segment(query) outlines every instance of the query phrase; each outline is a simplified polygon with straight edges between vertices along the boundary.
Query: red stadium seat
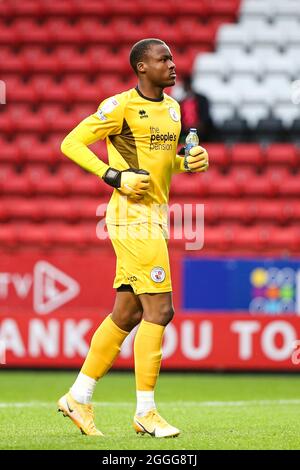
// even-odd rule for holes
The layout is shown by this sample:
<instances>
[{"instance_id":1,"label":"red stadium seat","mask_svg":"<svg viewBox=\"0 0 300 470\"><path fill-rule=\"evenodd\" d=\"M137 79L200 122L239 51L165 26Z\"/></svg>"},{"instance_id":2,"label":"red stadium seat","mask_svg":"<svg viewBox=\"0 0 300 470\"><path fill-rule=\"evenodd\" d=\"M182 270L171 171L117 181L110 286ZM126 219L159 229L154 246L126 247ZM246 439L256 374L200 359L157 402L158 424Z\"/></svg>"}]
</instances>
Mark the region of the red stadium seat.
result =
<instances>
[{"instance_id":1,"label":"red stadium seat","mask_svg":"<svg viewBox=\"0 0 300 470\"><path fill-rule=\"evenodd\" d=\"M15 144L18 148L23 161L32 163L37 162L48 164L55 163L55 154L52 146L45 142L42 142L36 137L28 135L22 135L17 137Z\"/></svg>"},{"instance_id":2,"label":"red stadium seat","mask_svg":"<svg viewBox=\"0 0 300 470\"><path fill-rule=\"evenodd\" d=\"M30 186L31 190L34 194L50 194L62 196L68 193L68 189L61 179L56 175L50 174L44 166L40 167L34 166L28 166L24 172L24 175Z\"/></svg>"},{"instance_id":3,"label":"red stadium seat","mask_svg":"<svg viewBox=\"0 0 300 470\"><path fill-rule=\"evenodd\" d=\"M178 28L181 33L181 38L186 42L190 44L206 44L204 45L212 44L214 41L215 32L215 27L209 23L205 24L200 24L196 18L182 18L179 23L179 28Z\"/></svg>"},{"instance_id":4,"label":"red stadium seat","mask_svg":"<svg viewBox=\"0 0 300 470\"><path fill-rule=\"evenodd\" d=\"M210 169L208 172L202 175L200 173L200 179L205 181L206 183L209 194L215 196L230 196L234 197L240 194L240 191L238 187L233 178L230 177L230 175L224 175L218 172L212 173Z\"/></svg>"},{"instance_id":5,"label":"red stadium seat","mask_svg":"<svg viewBox=\"0 0 300 470\"><path fill-rule=\"evenodd\" d=\"M245 192L245 188L249 181L256 177L257 173L256 172L256 168L251 166L251 167L246 166L246 167L235 166L231 166L229 174L230 176L235 182L239 189L243 192Z\"/></svg>"},{"instance_id":6,"label":"red stadium seat","mask_svg":"<svg viewBox=\"0 0 300 470\"><path fill-rule=\"evenodd\" d=\"M95 78L98 83L103 77L105 80L105 76L102 75L98 76L99 72L102 72L106 74L110 73L111 74L108 78L114 79L120 81L118 77L127 72L133 73L130 66L128 57L128 53L127 49L121 48L119 49L118 53L114 53L110 50L105 47L102 46L98 47L88 47L86 54L89 60L90 68L92 70L96 73Z\"/></svg>"},{"instance_id":7,"label":"red stadium seat","mask_svg":"<svg viewBox=\"0 0 300 470\"><path fill-rule=\"evenodd\" d=\"M18 245L17 233L16 228L14 224L0 224L0 244L3 248L4 247L14 248L20 245Z\"/></svg>"},{"instance_id":8,"label":"red stadium seat","mask_svg":"<svg viewBox=\"0 0 300 470\"><path fill-rule=\"evenodd\" d=\"M292 226L290 227L273 227L271 230L271 243L273 247L279 249L284 253L288 252L290 250L298 251L300 248L300 230L299 226Z\"/></svg>"},{"instance_id":9,"label":"red stadium seat","mask_svg":"<svg viewBox=\"0 0 300 470\"><path fill-rule=\"evenodd\" d=\"M163 19L159 18L150 18L145 20L144 25L144 34L146 33L150 37L158 37L167 43L170 44L183 43L183 38L182 31L176 28L172 28L171 24Z\"/></svg>"},{"instance_id":10,"label":"red stadium seat","mask_svg":"<svg viewBox=\"0 0 300 470\"><path fill-rule=\"evenodd\" d=\"M62 46L58 48L55 54L58 62L58 66L60 71L69 72L81 72L86 73L87 70L89 70L89 59L86 54L81 54L78 49L74 46Z\"/></svg>"},{"instance_id":11,"label":"red stadium seat","mask_svg":"<svg viewBox=\"0 0 300 470\"><path fill-rule=\"evenodd\" d=\"M44 130L43 124L41 121L40 117L36 112L32 112L30 106L17 104L9 108L9 116L10 120L14 125L14 131L30 132L40 132Z\"/></svg>"},{"instance_id":12,"label":"red stadium seat","mask_svg":"<svg viewBox=\"0 0 300 470\"><path fill-rule=\"evenodd\" d=\"M43 25L38 24L33 18L17 18L13 24L12 28L16 35L15 42L22 44L26 43L47 44L49 43L50 37L48 33L47 28Z\"/></svg>"},{"instance_id":13,"label":"red stadium seat","mask_svg":"<svg viewBox=\"0 0 300 470\"><path fill-rule=\"evenodd\" d=\"M1 45L8 44L13 44L17 42L17 34L15 30L15 29L10 26L8 26L5 22L0 20L0 43ZM1 63L2 61L2 56L1 58Z\"/></svg>"},{"instance_id":14,"label":"red stadium seat","mask_svg":"<svg viewBox=\"0 0 300 470\"><path fill-rule=\"evenodd\" d=\"M254 196L263 196L267 197L272 196L276 194L276 190L273 186L271 182L262 175L255 175L246 182L243 188L241 188L242 193L245 195L253 197Z\"/></svg>"},{"instance_id":15,"label":"red stadium seat","mask_svg":"<svg viewBox=\"0 0 300 470\"><path fill-rule=\"evenodd\" d=\"M38 201L36 199L15 197L11 197L3 200L3 204L7 210L7 214L10 220L14 219L35 220L40 220L40 213L39 208L37 204Z\"/></svg>"},{"instance_id":16,"label":"red stadium seat","mask_svg":"<svg viewBox=\"0 0 300 470\"><path fill-rule=\"evenodd\" d=\"M81 18L78 23L78 29L83 39L87 43L94 43L106 45L112 45L117 43L118 39L114 31L111 23L104 23L100 21L96 18Z\"/></svg>"},{"instance_id":17,"label":"red stadium seat","mask_svg":"<svg viewBox=\"0 0 300 470\"><path fill-rule=\"evenodd\" d=\"M21 160L21 155L19 151L14 142L10 142L0 137L0 150L1 148L0 156L0 160L1 164L2 162L17 163ZM0 168L0 173L1 171L1 166ZM0 117L0 121L1 123L1 119Z\"/></svg>"},{"instance_id":18,"label":"red stadium seat","mask_svg":"<svg viewBox=\"0 0 300 470\"><path fill-rule=\"evenodd\" d=\"M186 0L183 2L180 0L175 0L173 1L174 5L174 9L179 17L195 15L199 18L207 19L207 16L209 12L209 8L207 4L207 2L200 2L197 0Z\"/></svg>"},{"instance_id":19,"label":"red stadium seat","mask_svg":"<svg viewBox=\"0 0 300 470\"><path fill-rule=\"evenodd\" d=\"M195 177L195 175L186 173L187 174L181 174L173 176L172 181L171 190L171 194L175 196L199 196L200 194L204 195L207 191L203 183L203 179L201 182L200 178Z\"/></svg>"},{"instance_id":20,"label":"red stadium seat","mask_svg":"<svg viewBox=\"0 0 300 470\"><path fill-rule=\"evenodd\" d=\"M0 69L1 73L1 77L2 79L2 74L7 73L22 73L26 69L25 62L23 55L24 54L17 54L13 53L11 49L5 47L1 47L0 54L1 54ZM1 43L1 26L0 28L0 45Z\"/></svg>"},{"instance_id":21,"label":"red stadium seat","mask_svg":"<svg viewBox=\"0 0 300 470\"><path fill-rule=\"evenodd\" d=\"M6 76L4 80L6 84L7 102L36 102L37 96L31 85L32 84L25 84L22 79L22 78L15 75L9 75L11 76Z\"/></svg>"},{"instance_id":22,"label":"red stadium seat","mask_svg":"<svg viewBox=\"0 0 300 470\"><path fill-rule=\"evenodd\" d=\"M284 144L286 143L281 144L275 143L277 144L270 144L266 150L266 159L269 164L283 165L287 165L291 167L295 167L300 164L299 151L294 144Z\"/></svg>"},{"instance_id":23,"label":"red stadium seat","mask_svg":"<svg viewBox=\"0 0 300 470\"><path fill-rule=\"evenodd\" d=\"M240 164L244 165L245 164L253 166L255 168L259 168L263 164L264 160L264 155L262 149L259 144L248 143L242 144L236 144L232 146L231 153L231 159L232 163L236 164Z\"/></svg>"},{"instance_id":24,"label":"red stadium seat","mask_svg":"<svg viewBox=\"0 0 300 470\"><path fill-rule=\"evenodd\" d=\"M131 16L127 18L117 18L113 19L111 26L114 32L115 36L119 38L122 42L129 43L135 43L143 38L147 20L145 18L143 23L136 23Z\"/></svg>"},{"instance_id":25,"label":"red stadium seat","mask_svg":"<svg viewBox=\"0 0 300 470\"><path fill-rule=\"evenodd\" d=\"M207 150L209 156L210 168L216 166L225 167L227 166L229 162L228 155L228 151L227 147L223 144L215 143L204 143L206 142L200 144Z\"/></svg>"},{"instance_id":26,"label":"red stadium seat","mask_svg":"<svg viewBox=\"0 0 300 470\"><path fill-rule=\"evenodd\" d=\"M19 246L27 245L36 247L36 245L45 246L51 246L51 240L49 236L49 230L52 228L46 224L23 223L19 223L15 225L16 234Z\"/></svg>"},{"instance_id":27,"label":"red stadium seat","mask_svg":"<svg viewBox=\"0 0 300 470\"><path fill-rule=\"evenodd\" d=\"M59 103L68 101L69 97L69 92L62 84L58 84L54 81L50 75L38 75L40 76L33 77L30 83L32 90L34 90L37 101L41 102L54 101Z\"/></svg>"},{"instance_id":28,"label":"red stadium seat","mask_svg":"<svg viewBox=\"0 0 300 470\"><path fill-rule=\"evenodd\" d=\"M44 47L36 46L27 46L24 50L21 55L22 59L24 62L24 68L27 73L40 72L48 73L52 72L54 73L59 71L60 67L56 52L51 54L45 53Z\"/></svg>"},{"instance_id":29,"label":"red stadium seat","mask_svg":"<svg viewBox=\"0 0 300 470\"><path fill-rule=\"evenodd\" d=\"M46 22L43 26L47 31L51 43L61 43L65 44L68 43L72 44L76 43L81 44L83 39L83 37L80 31L77 27L70 24L68 20L60 18L52 18Z\"/></svg>"},{"instance_id":30,"label":"red stadium seat","mask_svg":"<svg viewBox=\"0 0 300 470\"><path fill-rule=\"evenodd\" d=\"M299 197L300 195L300 172L299 174L293 175L289 175L282 183L278 189L280 195L287 196Z\"/></svg>"},{"instance_id":31,"label":"red stadium seat","mask_svg":"<svg viewBox=\"0 0 300 470\"><path fill-rule=\"evenodd\" d=\"M96 103L98 96L98 88L95 83L91 83L86 80L83 75L77 75L73 74L66 77L63 82L60 86L63 88L69 102L73 103L76 102L88 101Z\"/></svg>"},{"instance_id":32,"label":"red stadium seat","mask_svg":"<svg viewBox=\"0 0 300 470\"><path fill-rule=\"evenodd\" d=\"M210 13L213 16L218 15L222 15L223 19L229 21L234 21L237 16L239 9L240 0L209 0L211 1L207 2L209 7Z\"/></svg>"},{"instance_id":33,"label":"red stadium seat","mask_svg":"<svg viewBox=\"0 0 300 470\"><path fill-rule=\"evenodd\" d=\"M25 178L23 174L16 174L15 172L11 172L8 178L7 178L0 183L0 190L5 194L26 195L31 193L31 186L29 182L26 177Z\"/></svg>"}]
</instances>

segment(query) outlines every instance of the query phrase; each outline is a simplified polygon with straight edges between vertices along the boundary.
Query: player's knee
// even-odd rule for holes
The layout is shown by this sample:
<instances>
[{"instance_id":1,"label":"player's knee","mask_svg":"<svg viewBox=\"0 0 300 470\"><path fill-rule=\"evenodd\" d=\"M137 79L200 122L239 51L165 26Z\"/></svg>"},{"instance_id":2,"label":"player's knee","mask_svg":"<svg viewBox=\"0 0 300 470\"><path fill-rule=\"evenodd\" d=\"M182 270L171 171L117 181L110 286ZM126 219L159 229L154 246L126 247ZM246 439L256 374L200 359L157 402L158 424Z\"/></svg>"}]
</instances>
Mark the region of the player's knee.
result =
<instances>
[{"instance_id":1,"label":"player's knee","mask_svg":"<svg viewBox=\"0 0 300 470\"><path fill-rule=\"evenodd\" d=\"M132 312L131 313L128 317L128 322L130 329L130 331L137 326L140 322L142 318L143 314L143 312L139 310Z\"/></svg>"},{"instance_id":2,"label":"player's knee","mask_svg":"<svg viewBox=\"0 0 300 470\"><path fill-rule=\"evenodd\" d=\"M169 304L165 304L160 306L157 310L144 312L144 317L143 315L144 320L149 321L147 322L155 323L160 325L165 326L171 321L174 315L174 311L173 306L167 305Z\"/></svg>"},{"instance_id":3,"label":"player's knee","mask_svg":"<svg viewBox=\"0 0 300 470\"><path fill-rule=\"evenodd\" d=\"M173 319L174 315L174 310L173 306L165 306L161 311L161 324L165 326Z\"/></svg>"},{"instance_id":4,"label":"player's knee","mask_svg":"<svg viewBox=\"0 0 300 470\"><path fill-rule=\"evenodd\" d=\"M130 331L136 326L140 323L143 314L142 311L133 309L123 309L122 311L118 309L114 309L112 313L112 319L117 325L117 326L125 331Z\"/></svg>"}]
</instances>

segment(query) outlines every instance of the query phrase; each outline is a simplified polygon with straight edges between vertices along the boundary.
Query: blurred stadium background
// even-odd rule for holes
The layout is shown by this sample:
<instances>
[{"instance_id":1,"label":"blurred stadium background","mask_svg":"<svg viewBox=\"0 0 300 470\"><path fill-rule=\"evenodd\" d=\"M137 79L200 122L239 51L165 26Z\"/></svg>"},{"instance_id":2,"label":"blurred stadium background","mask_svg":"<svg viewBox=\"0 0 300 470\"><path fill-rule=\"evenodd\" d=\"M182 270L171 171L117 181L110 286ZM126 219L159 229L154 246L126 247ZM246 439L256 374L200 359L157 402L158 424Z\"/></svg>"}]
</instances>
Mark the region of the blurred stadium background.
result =
<instances>
[{"instance_id":1,"label":"blurred stadium background","mask_svg":"<svg viewBox=\"0 0 300 470\"><path fill-rule=\"evenodd\" d=\"M267 370L297 370L299 366L295 341L300 337L300 169L300 2L296 0L165 0L59 0L0 0L0 76L2 92L0 110L0 339L3 367L23 366L78 367L86 353L92 332L103 316L111 312L114 296L112 284L116 260L109 242L96 237L97 207L109 199L110 189L64 157L59 150L62 139L81 119L94 112L102 99L135 86L136 81L128 62L128 53L133 43L145 37L158 37L166 41L173 53L179 77L174 96L180 95L180 78L191 72L195 91L203 93L209 98L216 131L210 143L202 142L210 154L210 170L204 175L181 175L174 178L171 195L172 204L205 204L205 243L202 251L185 251L185 241L171 237L170 246L176 319L167 329L164 368ZM132 366L132 340L130 336L116 365L120 368ZM106 143L100 142L92 147L100 158L106 159Z\"/></svg>"}]
</instances>

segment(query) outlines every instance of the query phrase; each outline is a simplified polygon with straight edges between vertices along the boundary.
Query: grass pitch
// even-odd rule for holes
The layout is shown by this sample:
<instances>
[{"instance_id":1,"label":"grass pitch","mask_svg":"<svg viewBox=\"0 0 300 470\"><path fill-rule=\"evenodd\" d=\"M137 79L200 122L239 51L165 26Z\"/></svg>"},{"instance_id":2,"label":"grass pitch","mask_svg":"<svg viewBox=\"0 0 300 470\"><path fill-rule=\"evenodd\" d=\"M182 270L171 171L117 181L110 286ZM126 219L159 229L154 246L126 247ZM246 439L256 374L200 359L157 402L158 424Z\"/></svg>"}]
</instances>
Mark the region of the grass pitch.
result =
<instances>
[{"instance_id":1,"label":"grass pitch","mask_svg":"<svg viewBox=\"0 0 300 470\"><path fill-rule=\"evenodd\" d=\"M163 417L183 432L177 439L156 439L149 436L137 436L131 426L132 417L135 409L135 392L134 375L130 373L111 373L99 382L94 396L96 425L105 434L104 438L83 436L71 421L56 412L56 400L67 391L76 377L77 372L7 371L1 369L0 374L0 449L55 449L114 450L118 449L169 450L192 449L196 450L209 449L300 449L300 375L271 375L197 374L179 373L173 374L161 373L156 393L156 402Z\"/></svg>"}]
</instances>

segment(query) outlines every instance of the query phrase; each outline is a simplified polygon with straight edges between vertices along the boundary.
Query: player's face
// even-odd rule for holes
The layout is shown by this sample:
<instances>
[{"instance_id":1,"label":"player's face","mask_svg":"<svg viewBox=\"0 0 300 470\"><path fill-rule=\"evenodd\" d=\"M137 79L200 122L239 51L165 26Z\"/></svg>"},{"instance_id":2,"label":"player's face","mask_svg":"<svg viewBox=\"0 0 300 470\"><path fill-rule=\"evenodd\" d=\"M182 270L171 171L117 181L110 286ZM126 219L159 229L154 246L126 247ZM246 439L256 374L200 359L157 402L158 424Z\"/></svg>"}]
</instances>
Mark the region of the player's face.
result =
<instances>
[{"instance_id":1,"label":"player's face","mask_svg":"<svg viewBox=\"0 0 300 470\"><path fill-rule=\"evenodd\" d=\"M172 55L168 46L160 44L155 44L150 47L143 62L144 68L145 73L148 79L154 86L158 86L162 88L168 87L174 85L176 80L175 64L174 64Z\"/></svg>"}]
</instances>

